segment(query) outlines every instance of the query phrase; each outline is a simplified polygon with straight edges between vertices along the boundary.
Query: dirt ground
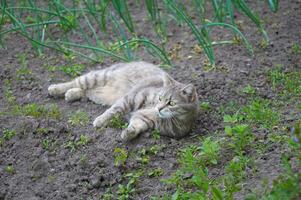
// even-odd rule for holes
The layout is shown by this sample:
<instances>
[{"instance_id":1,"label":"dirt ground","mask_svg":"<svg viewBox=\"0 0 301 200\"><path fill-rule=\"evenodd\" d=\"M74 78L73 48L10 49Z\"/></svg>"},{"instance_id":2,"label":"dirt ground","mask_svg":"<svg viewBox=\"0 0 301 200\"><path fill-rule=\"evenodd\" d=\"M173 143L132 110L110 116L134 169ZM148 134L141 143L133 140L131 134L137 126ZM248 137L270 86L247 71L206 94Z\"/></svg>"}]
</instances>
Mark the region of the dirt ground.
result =
<instances>
[{"instance_id":1,"label":"dirt ground","mask_svg":"<svg viewBox=\"0 0 301 200\"><path fill-rule=\"evenodd\" d=\"M23 38L16 34L9 35L6 39L6 49L0 49L0 111L7 114L0 114L0 137L4 134L4 129L16 130L16 135L9 140L4 142L0 148L0 199L14 200L27 199L33 200L46 199L102 199L102 195L111 188L113 195L120 183L126 183L123 177L124 174L141 168L141 162L130 155L124 166L116 167L114 163L114 151L117 147L125 149L132 155L144 149L148 149L156 145L160 148L159 153L150 156L149 164L142 165L146 172L159 167L164 169L163 176L150 178L144 173L139 179L133 199L149 199L153 196L162 196L167 193L172 193L174 188L159 181L168 177L178 168L177 155L179 150L191 144L199 144L199 136L208 136L217 132L224 132L223 115L220 110L221 107L229 108L232 101L239 107L247 102L246 94L239 92L248 85L255 87L259 96L266 99L275 100L276 96L267 80L267 71L274 68L278 64L282 64L286 70L300 70L301 63L300 56L290 54L293 44L301 44L301 1L280 1L280 10L276 13L272 13L266 4L252 4L266 24L266 29L271 41L268 46L263 47L261 42L263 38L252 23L242 17L242 28L247 37L254 46L255 55L251 58L244 47L233 45L216 47L215 52L217 63L216 69L208 71L204 65L205 55L196 53L192 47L197 43L187 28L170 27L168 50L180 46L176 56L172 59L173 67L167 71L177 80L186 83L193 83L197 88L200 102L210 102L211 111L200 111L197 128L190 136L179 140L163 137L155 139L148 133L143 134L132 142L126 143L121 142L120 137L121 130L114 128L95 130L92 126L92 121L106 109L85 99L72 103L68 103L59 98L52 98L47 95L47 87L52 83L70 80L70 76L65 75L60 71L53 71L47 70L47 66L60 66L74 64L74 60L67 60L61 55L47 49L43 57L36 56L30 44ZM260 190L262 178L275 179L281 172L280 155L283 150L276 144L270 146L268 151L256 158L257 168L257 173L248 173L242 190L236 194L235 199L243 199L247 193L256 188ZM47 117L48 114L38 117L11 114L12 107L7 98L7 87L13 93L19 106L33 103L44 106L47 110L55 103L61 112L61 118ZM82 125L71 125L70 120L70 115L79 110L88 113L89 122ZM144 33L145 26L137 9L133 11L133 17L140 24L139 35L144 35L152 38L155 33ZM210 169L212 176L218 176L224 173L222 164L228 161L227 155L223 155L217 166ZM79 142L81 134L90 137L88 144L78 147L74 150L68 147L68 142ZM293 109L295 101L282 111L288 119L299 114ZM215 30L213 34L214 38L231 38L231 31ZM142 51L137 57L148 62L158 63L158 60ZM85 66L85 72L99 67L93 64L80 60ZM28 68L32 72L23 75L17 72L22 66ZM113 63L108 58L100 67L106 67ZM7 173L7 166L13 166L13 173ZM264 138L265 133L259 130L255 133ZM20 60L20 54L26 54L26 61Z\"/></svg>"}]
</instances>

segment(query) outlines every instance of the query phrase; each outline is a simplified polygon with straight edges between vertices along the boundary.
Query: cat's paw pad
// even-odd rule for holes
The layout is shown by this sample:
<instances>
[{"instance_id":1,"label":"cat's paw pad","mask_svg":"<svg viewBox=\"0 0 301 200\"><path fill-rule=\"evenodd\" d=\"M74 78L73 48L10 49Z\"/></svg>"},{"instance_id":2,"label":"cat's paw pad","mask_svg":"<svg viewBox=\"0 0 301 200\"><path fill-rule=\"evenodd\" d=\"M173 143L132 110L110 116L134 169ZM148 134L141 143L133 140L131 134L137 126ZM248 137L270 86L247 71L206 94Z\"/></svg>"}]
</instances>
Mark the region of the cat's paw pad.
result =
<instances>
[{"instance_id":1,"label":"cat's paw pad","mask_svg":"<svg viewBox=\"0 0 301 200\"><path fill-rule=\"evenodd\" d=\"M136 131L134 127L130 127L126 128L126 129L122 131L121 136L122 140L125 141L129 141L135 138L137 135Z\"/></svg>"},{"instance_id":2,"label":"cat's paw pad","mask_svg":"<svg viewBox=\"0 0 301 200\"><path fill-rule=\"evenodd\" d=\"M93 122L93 126L97 128L98 127L102 127L106 126L108 122L107 123L108 120L102 116L100 116L96 118Z\"/></svg>"}]
</instances>

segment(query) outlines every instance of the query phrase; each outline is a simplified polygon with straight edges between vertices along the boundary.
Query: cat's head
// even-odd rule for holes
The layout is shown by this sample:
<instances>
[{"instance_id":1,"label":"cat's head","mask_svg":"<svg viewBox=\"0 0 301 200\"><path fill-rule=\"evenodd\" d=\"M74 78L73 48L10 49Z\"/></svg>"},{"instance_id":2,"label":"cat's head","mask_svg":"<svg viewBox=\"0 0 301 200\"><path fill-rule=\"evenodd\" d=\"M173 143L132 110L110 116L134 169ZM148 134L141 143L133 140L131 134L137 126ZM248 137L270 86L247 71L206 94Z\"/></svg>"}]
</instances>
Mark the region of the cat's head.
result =
<instances>
[{"instance_id":1,"label":"cat's head","mask_svg":"<svg viewBox=\"0 0 301 200\"><path fill-rule=\"evenodd\" d=\"M177 82L167 74L165 74L163 80L163 88L160 94L159 95L158 102L156 106L157 111L158 109L158 114L160 118L164 118L166 119L179 116L180 115L195 114L197 111L197 107L198 101L197 97L196 88L191 84L189 84L185 85L178 82Z\"/></svg>"}]
</instances>

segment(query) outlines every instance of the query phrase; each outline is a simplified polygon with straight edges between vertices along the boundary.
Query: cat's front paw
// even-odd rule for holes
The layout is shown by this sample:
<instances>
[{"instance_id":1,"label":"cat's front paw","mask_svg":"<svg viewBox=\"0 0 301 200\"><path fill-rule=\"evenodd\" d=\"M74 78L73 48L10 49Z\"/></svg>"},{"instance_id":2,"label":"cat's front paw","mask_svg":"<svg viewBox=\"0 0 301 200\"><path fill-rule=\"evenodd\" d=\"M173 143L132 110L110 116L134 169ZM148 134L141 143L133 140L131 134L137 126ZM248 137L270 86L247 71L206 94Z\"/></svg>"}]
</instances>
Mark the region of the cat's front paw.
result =
<instances>
[{"instance_id":1,"label":"cat's front paw","mask_svg":"<svg viewBox=\"0 0 301 200\"><path fill-rule=\"evenodd\" d=\"M48 94L52 96L59 96L63 95L65 91L57 84L53 84L49 86L48 89Z\"/></svg>"},{"instance_id":2,"label":"cat's front paw","mask_svg":"<svg viewBox=\"0 0 301 200\"><path fill-rule=\"evenodd\" d=\"M98 127L105 127L107 125L108 121L106 118L101 115L102 116L97 117L95 120L94 119L93 126L97 128Z\"/></svg>"},{"instance_id":3,"label":"cat's front paw","mask_svg":"<svg viewBox=\"0 0 301 200\"><path fill-rule=\"evenodd\" d=\"M130 127L126 128L126 129L122 131L121 136L122 140L125 141L129 141L135 138L137 135L136 131L134 127Z\"/></svg>"}]
</instances>

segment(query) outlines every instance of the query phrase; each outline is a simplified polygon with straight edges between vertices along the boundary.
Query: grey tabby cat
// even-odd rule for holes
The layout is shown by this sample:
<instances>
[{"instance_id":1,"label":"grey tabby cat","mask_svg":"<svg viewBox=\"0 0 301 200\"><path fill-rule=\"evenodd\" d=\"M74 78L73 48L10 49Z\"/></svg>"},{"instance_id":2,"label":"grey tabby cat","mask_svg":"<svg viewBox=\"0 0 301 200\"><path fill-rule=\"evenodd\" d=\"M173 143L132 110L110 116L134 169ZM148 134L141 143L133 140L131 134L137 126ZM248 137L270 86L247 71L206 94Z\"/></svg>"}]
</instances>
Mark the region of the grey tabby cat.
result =
<instances>
[{"instance_id":1,"label":"grey tabby cat","mask_svg":"<svg viewBox=\"0 0 301 200\"><path fill-rule=\"evenodd\" d=\"M65 95L65 100L70 101L77 100L85 96L97 104L112 105L104 113L95 119L93 123L94 127L104 127L114 115L118 114L123 115L129 113L131 114L128 127L122 131L121 138L126 141L134 138L141 133L153 129L158 129L162 135L177 138L186 136L194 125L197 117L198 101L196 90L192 84L185 85L174 80L165 72L158 67L152 64L144 62L132 62L130 63L119 63L105 69L91 72L81 76L69 82L50 85L48 89L49 94L53 96L58 96Z\"/></svg>"}]
</instances>

